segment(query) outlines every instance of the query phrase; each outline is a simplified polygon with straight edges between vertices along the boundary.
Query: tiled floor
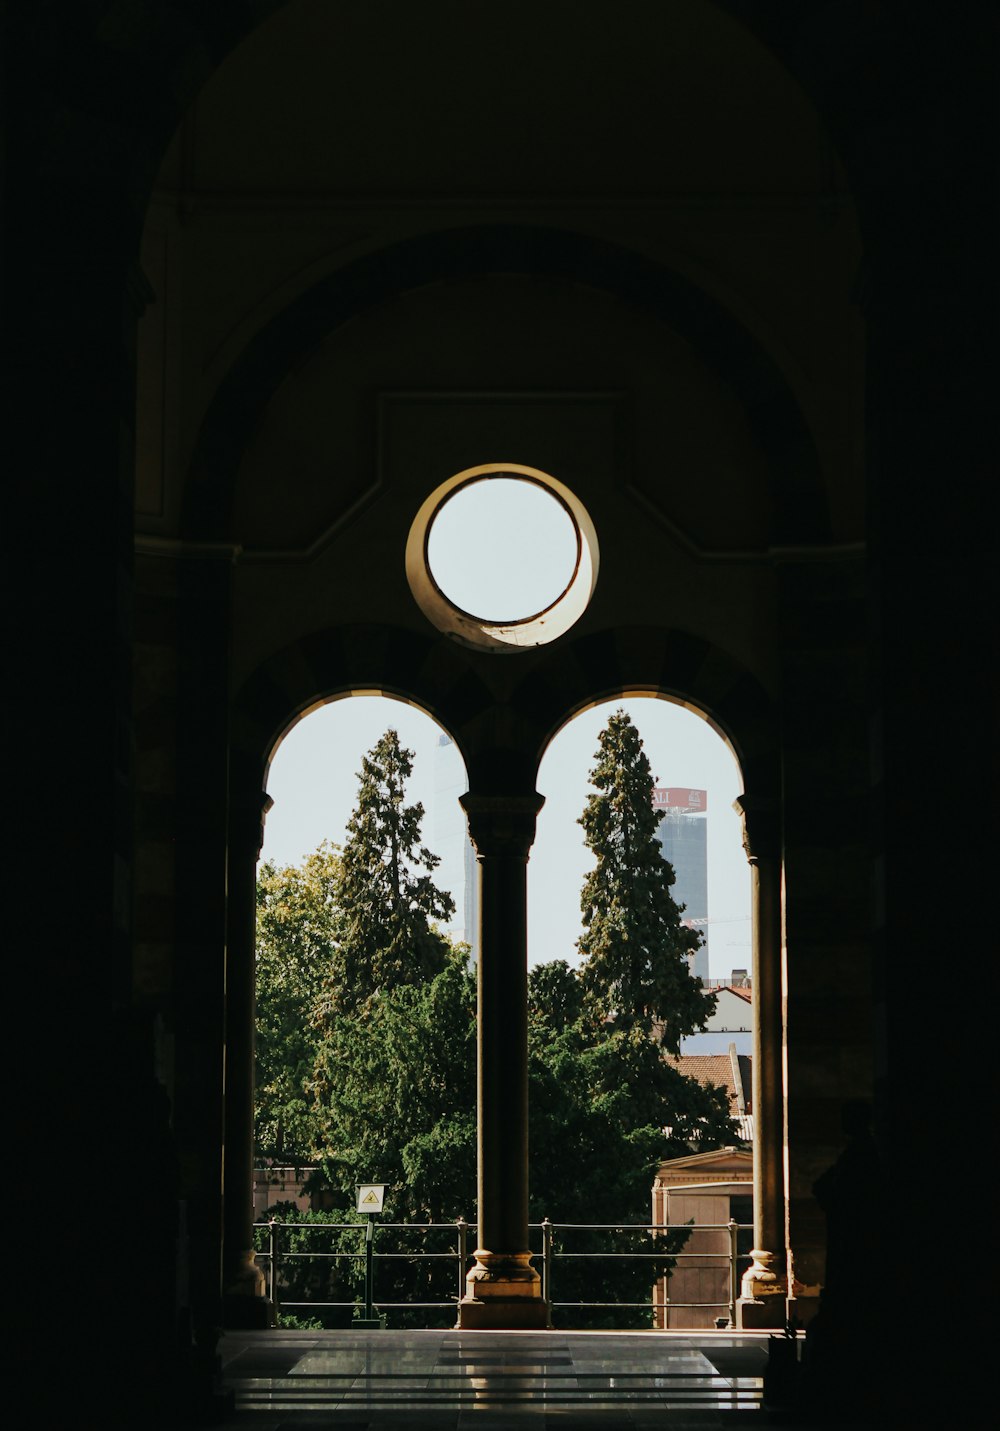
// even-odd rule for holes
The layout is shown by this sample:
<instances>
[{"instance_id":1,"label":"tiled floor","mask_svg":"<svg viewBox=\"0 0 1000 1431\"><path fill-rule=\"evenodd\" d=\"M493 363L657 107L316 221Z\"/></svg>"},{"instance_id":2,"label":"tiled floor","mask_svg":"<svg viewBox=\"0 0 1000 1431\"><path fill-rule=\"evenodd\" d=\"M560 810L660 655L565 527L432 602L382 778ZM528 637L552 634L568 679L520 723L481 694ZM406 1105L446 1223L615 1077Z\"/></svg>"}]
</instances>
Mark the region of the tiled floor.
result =
<instances>
[{"instance_id":1,"label":"tiled floor","mask_svg":"<svg viewBox=\"0 0 1000 1431\"><path fill-rule=\"evenodd\" d=\"M235 1397L235 1415L226 1425L264 1431L288 1431L323 1426L346 1431L373 1431L389 1427L462 1431L471 1426L597 1431L601 1428L716 1428L768 1423L761 1411L763 1371L767 1360L767 1335L708 1332L696 1334L664 1333L389 1331L227 1333L220 1347L224 1381Z\"/></svg>"}]
</instances>

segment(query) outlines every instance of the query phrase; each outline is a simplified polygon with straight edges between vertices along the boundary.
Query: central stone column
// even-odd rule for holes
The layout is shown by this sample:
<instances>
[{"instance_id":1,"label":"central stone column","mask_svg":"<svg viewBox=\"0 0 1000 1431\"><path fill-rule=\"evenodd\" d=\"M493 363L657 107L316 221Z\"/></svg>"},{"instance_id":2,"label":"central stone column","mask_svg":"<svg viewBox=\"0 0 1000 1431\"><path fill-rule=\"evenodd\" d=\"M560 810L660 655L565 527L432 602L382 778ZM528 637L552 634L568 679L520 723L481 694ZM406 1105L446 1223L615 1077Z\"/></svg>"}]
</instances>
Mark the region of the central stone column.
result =
<instances>
[{"instance_id":1,"label":"central stone column","mask_svg":"<svg viewBox=\"0 0 1000 1431\"><path fill-rule=\"evenodd\" d=\"M464 795L462 799L480 868L480 943L478 965L478 1244L459 1309L458 1326L463 1329L546 1328L548 1318L539 1276L530 1263L528 1232L528 1126L526 864L543 798L535 793L519 796Z\"/></svg>"},{"instance_id":2,"label":"central stone column","mask_svg":"<svg viewBox=\"0 0 1000 1431\"><path fill-rule=\"evenodd\" d=\"M784 1157L784 1106L782 1060L783 1001L782 978L781 884L777 812L771 803L743 795L733 805L743 820L744 846L751 869L753 916L753 951L752 974L754 1018L752 1085L754 1124L754 1245L751 1251L752 1264L743 1277L737 1308L737 1326L744 1329L784 1327L788 1292L785 1236Z\"/></svg>"}]
</instances>

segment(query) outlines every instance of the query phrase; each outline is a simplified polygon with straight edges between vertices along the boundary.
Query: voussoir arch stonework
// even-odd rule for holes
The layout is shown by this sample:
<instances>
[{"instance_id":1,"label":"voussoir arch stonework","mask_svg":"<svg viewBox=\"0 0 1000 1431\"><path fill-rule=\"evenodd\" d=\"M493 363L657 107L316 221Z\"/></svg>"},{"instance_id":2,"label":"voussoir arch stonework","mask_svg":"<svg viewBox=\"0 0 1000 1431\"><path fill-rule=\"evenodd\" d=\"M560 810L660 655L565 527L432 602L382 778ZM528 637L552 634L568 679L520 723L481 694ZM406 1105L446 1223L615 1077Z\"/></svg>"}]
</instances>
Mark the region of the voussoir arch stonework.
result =
<instances>
[{"instance_id":1,"label":"voussoir arch stonework","mask_svg":"<svg viewBox=\"0 0 1000 1431\"><path fill-rule=\"evenodd\" d=\"M555 278L613 295L678 334L738 399L750 436L766 460L770 489L771 545L817 544L830 540L830 522L817 451L803 415L776 363L757 341L720 303L687 279L633 250L580 233L518 224L493 224L439 231L404 240L351 262L312 285L253 337L218 388L204 416L191 459L183 509L182 534L187 540L232 541L234 500L240 464L261 413L289 373L335 329L390 298L434 283L498 274Z\"/></svg>"},{"instance_id":2,"label":"voussoir arch stonework","mask_svg":"<svg viewBox=\"0 0 1000 1431\"><path fill-rule=\"evenodd\" d=\"M301 637L264 662L235 695L233 711L232 775L235 787L260 792L270 757L281 737L299 717L325 700L357 693L381 693L417 705L448 730L465 760L471 788L489 792L533 789L536 770L554 734L583 708L627 694L659 695L683 704L705 717L728 743L740 765L746 789L771 798L778 789L778 753L774 708L761 683L729 654L692 633L653 627L633 627L602 631L565 642L536 658L507 701L497 703L475 666L486 658L465 652L443 638L419 638L410 631L380 626L350 625Z\"/></svg>"}]
</instances>

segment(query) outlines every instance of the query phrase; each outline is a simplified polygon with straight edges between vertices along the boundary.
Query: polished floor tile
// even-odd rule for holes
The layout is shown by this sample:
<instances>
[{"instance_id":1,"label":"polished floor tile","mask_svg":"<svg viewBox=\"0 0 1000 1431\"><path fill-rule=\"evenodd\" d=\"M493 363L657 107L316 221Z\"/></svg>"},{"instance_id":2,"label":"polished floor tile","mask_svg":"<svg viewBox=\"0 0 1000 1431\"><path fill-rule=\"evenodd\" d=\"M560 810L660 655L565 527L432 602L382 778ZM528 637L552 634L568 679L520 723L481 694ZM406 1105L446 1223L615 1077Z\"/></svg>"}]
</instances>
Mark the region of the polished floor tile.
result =
<instances>
[{"instance_id":1,"label":"polished floor tile","mask_svg":"<svg viewBox=\"0 0 1000 1431\"><path fill-rule=\"evenodd\" d=\"M605 1428L720 1428L748 1418L760 1424L767 1335L646 1333L484 1333L377 1331L227 1333L220 1348L225 1383L235 1397L235 1415L227 1425L263 1431L296 1431L324 1427L344 1431L378 1431L392 1427L457 1431L528 1427L536 1431L601 1431Z\"/></svg>"}]
</instances>

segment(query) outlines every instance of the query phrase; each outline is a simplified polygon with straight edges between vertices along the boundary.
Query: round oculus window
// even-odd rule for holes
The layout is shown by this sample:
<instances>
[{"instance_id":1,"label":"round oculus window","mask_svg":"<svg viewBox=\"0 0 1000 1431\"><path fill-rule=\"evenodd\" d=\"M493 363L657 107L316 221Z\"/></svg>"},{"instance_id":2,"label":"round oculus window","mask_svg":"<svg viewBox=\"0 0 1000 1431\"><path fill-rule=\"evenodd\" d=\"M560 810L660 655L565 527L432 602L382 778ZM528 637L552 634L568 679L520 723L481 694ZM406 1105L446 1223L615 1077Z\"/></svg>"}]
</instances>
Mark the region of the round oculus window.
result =
<instances>
[{"instance_id":1,"label":"round oculus window","mask_svg":"<svg viewBox=\"0 0 1000 1431\"><path fill-rule=\"evenodd\" d=\"M513 651L547 643L566 631L582 614L593 592L597 571L597 544L592 522L574 493L547 473L517 464L489 464L463 471L442 484L422 506L411 528L406 555L407 575L415 598L432 623L458 641L482 650Z\"/></svg>"},{"instance_id":2,"label":"round oculus window","mask_svg":"<svg viewBox=\"0 0 1000 1431\"><path fill-rule=\"evenodd\" d=\"M439 506L427 532L427 563L430 575L445 597L460 609L492 624L508 624L532 619L555 604L571 584L579 560L580 534L568 508L552 491L531 479L497 474L474 479L456 488Z\"/></svg>"}]
</instances>

